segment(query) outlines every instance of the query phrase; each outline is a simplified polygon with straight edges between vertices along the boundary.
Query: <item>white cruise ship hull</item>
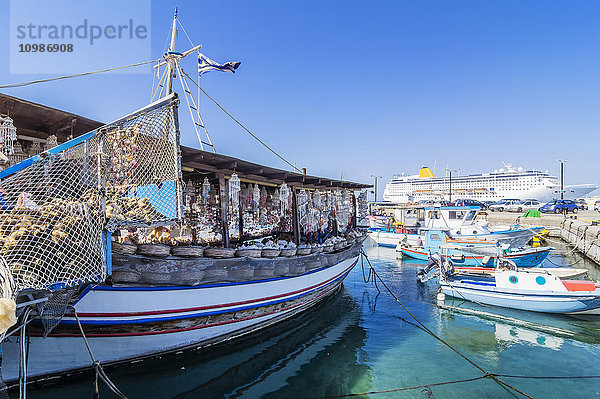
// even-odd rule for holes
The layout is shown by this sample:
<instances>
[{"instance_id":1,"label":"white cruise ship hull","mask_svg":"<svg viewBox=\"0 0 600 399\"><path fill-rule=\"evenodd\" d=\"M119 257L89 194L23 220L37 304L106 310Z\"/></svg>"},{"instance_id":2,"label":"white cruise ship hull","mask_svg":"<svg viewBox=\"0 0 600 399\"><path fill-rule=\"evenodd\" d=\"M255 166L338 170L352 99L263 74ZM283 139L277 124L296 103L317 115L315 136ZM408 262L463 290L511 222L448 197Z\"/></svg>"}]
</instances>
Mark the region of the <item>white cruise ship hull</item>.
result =
<instances>
[{"instance_id":1,"label":"white cruise ship hull","mask_svg":"<svg viewBox=\"0 0 600 399\"><path fill-rule=\"evenodd\" d=\"M514 199L536 199L542 202L547 202L561 197L560 180L556 177L544 172L532 170L527 171L510 169L481 174L462 176L453 176L451 182L449 177L436 177L430 172L423 174L408 176L396 176L386 185L383 196L385 201L397 203L407 203L446 200L450 199L450 189L452 200L471 199L482 201L497 201L505 198ZM564 199L570 199L582 198L599 187L593 184L584 184L580 185L566 185L564 191Z\"/></svg>"}]
</instances>

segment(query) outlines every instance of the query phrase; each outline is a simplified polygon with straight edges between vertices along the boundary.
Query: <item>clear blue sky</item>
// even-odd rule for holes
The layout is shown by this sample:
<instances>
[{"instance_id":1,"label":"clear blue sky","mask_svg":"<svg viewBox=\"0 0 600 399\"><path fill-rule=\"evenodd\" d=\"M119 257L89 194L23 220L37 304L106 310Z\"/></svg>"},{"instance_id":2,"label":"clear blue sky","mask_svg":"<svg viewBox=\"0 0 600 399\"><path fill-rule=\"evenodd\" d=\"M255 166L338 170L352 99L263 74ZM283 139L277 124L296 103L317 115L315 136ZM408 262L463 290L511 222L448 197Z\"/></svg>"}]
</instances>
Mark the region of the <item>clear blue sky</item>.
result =
<instances>
[{"instance_id":1,"label":"clear blue sky","mask_svg":"<svg viewBox=\"0 0 600 399\"><path fill-rule=\"evenodd\" d=\"M447 166L465 173L485 172L501 167L501 162L558 173L557 158L567 159L566 183L600 183L598 161L600 114L600 2L596 1L298 1L152 1L152 57L160 58L175 6L179 7L180 20L196 44L203 44L203 53L218 61L240 60L242 64L235 75L214 72L204 76L202 86L253 131L300 167L307 167L310 174L371 182L370 174L383 175L383 183L397 172L415 173L421 165L437 166L437 175ZM106 122L141 106L148 102L153 76L110 74L8 90L4 92ZM286 166L258 144L204 97L201 110L219 152L272 166ZM30 80L37 75L10 75L8 59L0 64L0 84ZM182 123L182 144L197 146L197 140L188 122ZM4 1L2 33L8 37L8 1ZM182 64L190 74L195 70L195 60L191 57ZM178 42L179 49L188 49L187 40L181 32ZM8 53L8 39L0 43L3 55ZM187 121L187 109L181 108L180 119Z\"/></svg>"}]
</instances>

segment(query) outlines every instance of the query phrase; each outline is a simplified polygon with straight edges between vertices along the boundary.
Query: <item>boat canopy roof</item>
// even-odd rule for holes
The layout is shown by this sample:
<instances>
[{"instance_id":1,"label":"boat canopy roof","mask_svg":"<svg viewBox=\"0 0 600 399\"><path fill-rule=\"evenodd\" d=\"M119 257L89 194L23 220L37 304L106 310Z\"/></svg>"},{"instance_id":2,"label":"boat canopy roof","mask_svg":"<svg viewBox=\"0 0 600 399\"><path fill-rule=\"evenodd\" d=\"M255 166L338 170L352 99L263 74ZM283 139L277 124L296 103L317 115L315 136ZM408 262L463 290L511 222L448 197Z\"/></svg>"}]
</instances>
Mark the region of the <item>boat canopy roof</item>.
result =
<instances>
[{"instance_id":1,"label":"boat canopy roof","mask_svg":"<svg viewBox=\"0 0 600 399\"><path fill-rule=\"evenodd\" d=\"M340 189L360 190L372 187L372 185L321 177L312 176L262 165L225 155L212 153L189 147L181 146L181 162L184 180L207 177L211 180L215 179L220 175L224 175L227 179L232 173L236 172L242 181L267 185L279 185L283 183L293 186L300 186L310 189ZM104 125L103 123L71 113L0 93L0 113L10 115L16 128L19 140L45 142L50 135L55 135L59 144L68 141L70 137L75 138Z\"/></svg>"}]
</instances>

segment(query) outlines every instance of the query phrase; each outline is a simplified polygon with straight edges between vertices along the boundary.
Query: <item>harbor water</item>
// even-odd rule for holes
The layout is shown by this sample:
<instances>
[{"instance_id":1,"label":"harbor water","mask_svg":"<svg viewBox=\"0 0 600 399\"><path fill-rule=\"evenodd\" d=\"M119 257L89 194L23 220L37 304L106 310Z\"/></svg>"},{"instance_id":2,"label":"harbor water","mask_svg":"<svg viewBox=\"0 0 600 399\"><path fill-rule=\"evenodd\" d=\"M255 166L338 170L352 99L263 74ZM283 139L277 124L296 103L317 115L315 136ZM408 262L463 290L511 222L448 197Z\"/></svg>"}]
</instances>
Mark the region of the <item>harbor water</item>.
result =
<instances>
[{"instance_id":1,"label":"harbor water","mask_svg":"<svg viewBox=\"0 0 600 399\"><path fill-rule=\"evenodd\" d=\"M367 395L374 398L514 398L513 394L489 378L441 385L435 384L479 377L483 373L419 327L416 322L382 286L363 282L368 275L367 261L362 269L360 260L339 292L309 312L244 340L223 344L210 350L191 351L110 369L108 375L129 398L314 398L393 390L388 392ZM446 297L442 307L437 302L438 283L435 279L420 285L415 275L424 262L408 259L397 259L396 250L366 245L365 251L377 272L404 305L433 332L488 372L515 376L572 377L599 375L598 364L600 357L600 321L585 321L565 316L543 314L484 306ZM506 382L534 398L600 398L600 379L539 379L500 377ZM86 375L44 387L31 388L28 398L66 398L93 397L93 375ZM556 264L587 268L594 279L600 279L599 267L577 254L570 254L563 244L552 242L563 255L551 255L549 261ZM99 397L114 397L102 385ZM408 390L397 389L415 386L421 387Z\"/></svg>"}]
</instances>

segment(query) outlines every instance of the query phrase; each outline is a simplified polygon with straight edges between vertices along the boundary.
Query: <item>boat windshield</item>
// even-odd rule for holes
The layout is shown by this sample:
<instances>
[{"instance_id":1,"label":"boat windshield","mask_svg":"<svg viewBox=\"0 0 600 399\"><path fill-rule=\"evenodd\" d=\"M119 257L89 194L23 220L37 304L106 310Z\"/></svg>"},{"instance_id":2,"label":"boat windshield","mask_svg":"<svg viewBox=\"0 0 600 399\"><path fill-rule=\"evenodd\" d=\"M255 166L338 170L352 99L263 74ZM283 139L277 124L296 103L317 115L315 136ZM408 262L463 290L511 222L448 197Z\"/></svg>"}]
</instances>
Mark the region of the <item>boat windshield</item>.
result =
<instances>
[{"instance_id":1,"label":"boat windshield","mask_svg":"<svg viewBox=\"0 0 600 399\"><path fill-rule=\"evenodd\" d=\"M471 221L475 219L477 212L475 211L469 211L465 219L465 221Z\"/></svg>"}]
</instances>

